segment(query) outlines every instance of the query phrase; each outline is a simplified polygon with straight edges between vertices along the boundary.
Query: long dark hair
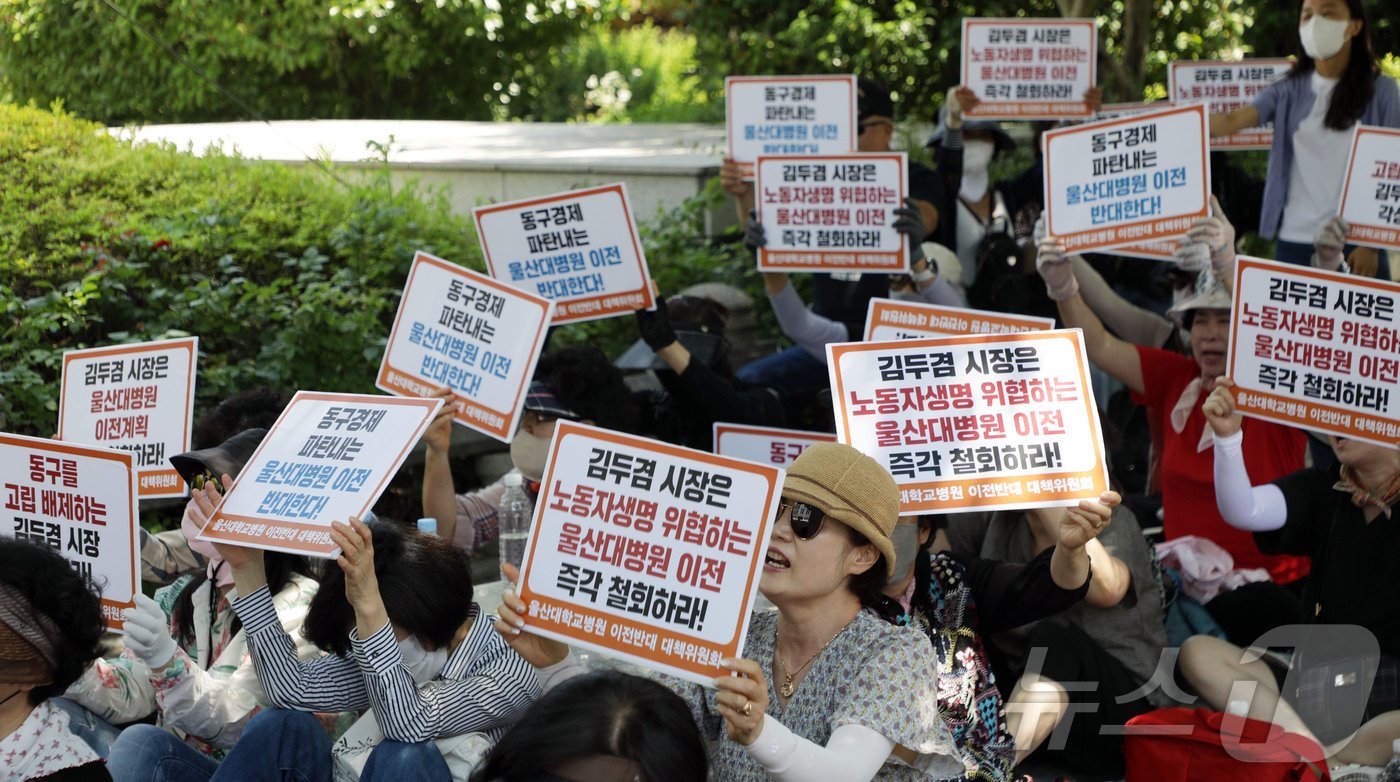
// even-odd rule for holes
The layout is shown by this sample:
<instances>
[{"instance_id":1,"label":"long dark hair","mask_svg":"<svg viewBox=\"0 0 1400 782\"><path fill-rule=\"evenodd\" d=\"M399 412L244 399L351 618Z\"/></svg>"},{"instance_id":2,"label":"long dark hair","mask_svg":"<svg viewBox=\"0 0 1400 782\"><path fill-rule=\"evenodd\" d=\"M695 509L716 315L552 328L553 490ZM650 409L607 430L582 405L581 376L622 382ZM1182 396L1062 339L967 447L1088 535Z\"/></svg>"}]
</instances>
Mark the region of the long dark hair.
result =
<instances>
[{"instance_id":1,"label":"long dark hair","mask_svg":"<svg viewBox=\"0 0 1400 782\"><path fill-rule=\"evenodd\" d=\"M1363 24L1358 35L1351 39L1352 48L1349 60L1332 95L1324 121L1325 127L1338 131L1347 131L1359 121L1374 95L1376 75L1378 71L1374 58L1370 36L1370 30L1362 0L1345 0L1352 20L1359 20ZM1289 79L1306 78L1316 71L1315 60L1303 50L1299 40L1298 45L1297 62L1289 74Z\"/></svg>"},{"instance_id":2,"label":"long dark hair","mask_svg":"<svg viewBox=\"0 0 1400 782\"><path fill-rule=\"evenodd\" d=\"M571 760L594 756L618 757L636 763L642 782L705 782L709 766L705 747L688 707L679 696L657 682L606 669L568 680L547 692L495 746L485 764L472 776L473 782L530 782L561 779L550 771Z\"/></svg>"},{"instance_id":3,"label":"long dark hair","mask_svg":"<svg viewBox=\"0 0 1400 782\"><path fill-rule=\"evenodd\" d=\"M193 595L198 588L208 581L207 572L199 572L186 584L177 597L172 607L171 617L175 630L174 638L184 649L194 642L193 607ZM267 582L270 593L274 596L281 592L291 580L293 574L311 577L311 567L304 557L280 552L267 551L264 558ZM235 635L242 627L240 620L235 613L230 633Z\"/></svg>"}]
</instances>

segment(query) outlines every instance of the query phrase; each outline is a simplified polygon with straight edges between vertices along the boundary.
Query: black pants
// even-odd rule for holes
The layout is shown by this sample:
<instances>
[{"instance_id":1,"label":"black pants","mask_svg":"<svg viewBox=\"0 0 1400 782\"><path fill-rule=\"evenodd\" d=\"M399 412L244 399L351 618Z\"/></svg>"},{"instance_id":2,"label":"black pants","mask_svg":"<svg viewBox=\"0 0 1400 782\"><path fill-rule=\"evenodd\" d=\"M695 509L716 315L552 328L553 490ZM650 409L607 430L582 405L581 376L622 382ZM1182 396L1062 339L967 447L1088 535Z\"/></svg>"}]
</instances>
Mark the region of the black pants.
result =
<instances>
[{"instance_id":1,"label":"black pants","mask_svg":"<svg viewBox=\"0 0 1400 782\"><path fill-rule=\"evenodd\" d=\"M1299 623L1301 617L1300 598L1304 580L1300 579L1287 585L1281 585L1271 582L1259 582L1246 584L1232 591L1221 593L1203 606L1225 632L1229 641L1245 649L1266 632L1280 626Z\"/></svg>"},{"instance_id":2,"label":"black pants","mask_svg":"<svg viewBox=\"0 0 1400 782\"><path fill-rule=\"evenodd\" d=\"M1070 767L1082 773L1120 779L1125 773L1121 733L1115 730L1104 732L1102 728L1122 726L1130 719L1154 709L1143 693L1121 704L1118 699L1142 688L1144 682L1104 649L1079 626L1062 619L1050 619L1037 624L1029 639L1029 649L1045 648L1045 656L1039 672L1041 676L1065 686L1070 703L1068 711L1039 751L1047 760ZM1059 746L1056 736L1063 738L1063 746Z\"/></svg>"}]
</instances>

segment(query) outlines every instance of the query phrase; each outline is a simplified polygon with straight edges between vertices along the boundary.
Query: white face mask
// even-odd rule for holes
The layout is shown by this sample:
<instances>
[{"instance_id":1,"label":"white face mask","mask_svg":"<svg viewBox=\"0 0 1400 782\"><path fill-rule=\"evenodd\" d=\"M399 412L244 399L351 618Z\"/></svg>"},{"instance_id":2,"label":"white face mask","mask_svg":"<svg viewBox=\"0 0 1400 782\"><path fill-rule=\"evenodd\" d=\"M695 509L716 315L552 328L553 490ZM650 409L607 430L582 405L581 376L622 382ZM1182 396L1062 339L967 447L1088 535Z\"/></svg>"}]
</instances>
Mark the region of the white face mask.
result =
<instances>
[{"instance_id":1,"label":"white face mask","mask_svg":"<svg viewBox=\"0 0 1400 782\"><path fill-rule=\"evenodd\" d=\"M969 201L979 201L987 192L989 179L988 168L995 152L995 146L993 142L981 140L969 140L964 143L963 174L959 195Z\"/></svg>"},{"instance_id":2,"label":"white face mask","mask_svg":"<svg viewBox=\"0 0 1400 782\"><path fill-rule=\"evenodd\" d=\"M919 528L917 524L896 524L891 536L895 555L895 574L887 580L886 586L897 586L903 582L916 562L919 555Z\"/></svg>"},{"instance_id":3,"label":"white face mask","mask_svg":"<svg viewBox=\"0 0 1400 782\"><path fill-rule=\"evenodd\" d=\"M1305 53L1315 60L1327 60L1338 54L1346 41L1346 29L1351 20L1334 20L1315 15L1299 27L1299 35Z\"/></svg>"},{"instance_id":4,"label":"white face mask","mask_svg":"<svg viewBox=\"0 0 1400 782\"><path fill-rule=\"evenodd\" d=\"M538 437L520 429L511 440L510 453L512 464L527 478L533 481L540 481L543 475L546 461L549 453L552 438Z\"/></svg>"},{"instance_id":5,"label":"white face mask","mask_svg":"<svg viewBox=\"0 0 1400 782\"><path fill-rule=\"evenodd\" d=\"M426 651L416 637L412 635L397 643L405 665L416 683L420 685L433 680L440 674L447 661L450 652L445 648L440 648L432 652Z\"/></svg>"}]
</instances>

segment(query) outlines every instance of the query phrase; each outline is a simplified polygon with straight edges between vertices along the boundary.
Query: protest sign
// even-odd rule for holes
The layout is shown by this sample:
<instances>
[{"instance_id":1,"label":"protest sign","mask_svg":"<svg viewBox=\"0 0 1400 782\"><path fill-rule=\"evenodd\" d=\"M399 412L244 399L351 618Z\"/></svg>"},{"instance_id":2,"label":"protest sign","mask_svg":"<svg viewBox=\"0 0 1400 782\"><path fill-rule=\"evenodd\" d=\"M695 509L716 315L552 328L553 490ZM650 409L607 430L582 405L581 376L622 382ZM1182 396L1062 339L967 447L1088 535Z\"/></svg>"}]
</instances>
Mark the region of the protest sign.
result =
<instances>
[{"instance_id":1,"label":"protest sign","mask_svg":"<svg viewBox=\"0 0 1400 782\"><path fill-rule=\"evenodd\" d=\"M766 245L758 251L759 271L783 272L804 271L908 272L907 237L893 228L893 211L902 205L906 190L906 157L904 153L835 155L818 157L762 156L758 159L755 193L760 223L765 227Z\"/></svg>"},{"instance_id":2,"label":"protest sign","mask_svg":"<svg viewBox=\"0 0 1400 782\"><path fill-rule=\"evenodd\" d=\"M1385 249L1400 249L1400 130L1379 127L1357 126L1354 133L1347 174L1338 212L1348 224L1347 241L1354 244Z\"/></svg>"},{"instance_id":3,"label":"protest sign","mask_svg":"<svg viewBox=\"0 0 1400 782\"><path fill-rule=\"evenodd\" d=\"M835 442L835 434L778 428L754 426L717 422L713 423L713 449L716 454L786 468L810 445L821 442Z\"/></svg>"},{"instance_id":4,"label":"protest sign","mask_svg":"<svg viewBox=\"0 0 1400 782\"><path fill-rule=\"evenodd\" d=\"M637 232L625 184L618 183L537 198L479 207L473 213L489 275L518 289L556 302L554 325L612 317L655 307L649 271Z\"/></svg>"},{"instance_id":5,"label":"protest sign","mask_svg":"<svg viewBox=\"0 0 1400 782\"><path fill-rule=\"evenodd\" d=\"M1078 253L1183 236L1195 219L1208 216L1210 191L1206 113L1202 104L1143 113L1046 132L1043 137L1045 214L1049 233L1062 240L1068 253Z\"/></svg>"},{"instance_id":6,"label":"protest sign","mask_svg":"<svg viewBox=\"0 0 1400 782\"><path fill-rule=\"evenodd\" d=\"M350 516L364 517L443 404L442 400L299 391L281 414L214 511L198 539L325 558L335 558L340 551L329 535L332 521L347 523Z\"/></svg>"},{"instance_id":7,"label":"protest sign","mask_svg":"<svg viewBox=\"0 0 1400 782\"><path fill-rule=\"evenodd\" d=\"M1150 102L1131 102L1108 104L1102 105L1095 116L1101 120L1133 115L1166 107L1166 103Z\"/></svg>"},{"instance_id":8,"label":"protest sign","mask_svg":"<svg viewBox=\"0 0 1400 782\"><path fill-rule=\"evenodd\" d=\"M134 596L140 591L137 498L133 453L18 435L0 433L0 480L3 484L4 510L0 522L0 535L41 545L63 556L76 571L89 579L101 590L101 612L108 629L118 630L122 623L122 609L134 606Z\"/></svg>"},{"instance_id":9,"label":"protest sign","mask_svg":"<svg viewBox=\"0 0 1400 782\"><path fill-rule=\"evenodd\" d=\"M1174 261L1176 251L1180 242L1176 240L1164 240L1116 247L1104 252L1114 255L1147 260L1168 261Z\"/></svg>"},{"instance_id":10,"label":"protest sign","mask_svg":"<svg viewBox=\"0 0 1400 782\"><path fill-rule=\"evenodd\" d=\"M962 83L976 94L981 103L965 113L969 118L1026 120L1089 117L1093 114L1083 95L1096 84L1097 27L1094 19L1020 19L964 18L962 30Z\"/></svg>"},{"instance_id":11,"label":"protest sign","mask_svg":"<svg viewBox=\"0 0 1400 782\"><path fill-rule=\"evenodd\" d=\"M1249 59L1238 61L1172 61L1169 65L1169 96L1173 104L1182 105L1205 102L1209 114L1225 114L1251 104L1255 96L1287 74L1293 66L1293 62L1285 58ZM1211 149L1228 150L1269 149L1272 143L1272 125L1266 125L1211 140Z\"/></svg>"},{"instance_id":12,"label":"protest sign","mask_svg":"<svg viewBox=\"0 0 1400 782\"><path fill-rule=\"evenodd\" d=\"M1237 259L1227 373L1235 383L1236 409L1249 416L1391 446L1400 444L1400 330L1396 320L1400 284L1243 256Z\"/></svg>"},{"instance_id":13,"label":"protest sign","mask_svg":"<svg viewBox=\"0 0 1400 782\"><path fill-rule=\"evenodd\" d=\"M180 497L188 491L184 481L166 459L189 450L198 339L192 337L70 351L63 354L58 425L58 438L68 442L89 444L132 453L137 471L139 498Z\"/></svg>"},{"instance_id":14,"label":"protest sign","mask_svg":"<svg viewBox=\"0 0 1400 782\"><path fill-rule=\"evenodd\" d=\"M517 423L530 379L539 357L554 305L551 301L514 288L421 251L414 258L377 377L376 386L390 393L408 396L427 396L435 386L447 385L454 391L455 421L502 441L509 441Z\"/></svg>"},{"instance_id":15,"label":"protest sign","mask_svg":"<svg viewBox=\"0 0 1400 782\"><path fill-rule=\"evenodd\" d=\"M827 155L854 152L856 148L858 106L856 77L849 75L820 76L729 76L725 81L728 157L738 163L744 179L753 180L757 158L763 155Z\"/></svg>"},{"instance_id":16,"label":"protest sign","mask_svg":"<svg viewBox=\"0 0 1400 782\"><path fill-rule=\"evenodd\" d=\"M708 686L721 673L719 659L741 655L784 474L779 468L701 452L562 420L556 426L519 581L530 632L583 647Z\"/></svg>"},{"instance_id":17,"label":"protest sign","mask_svg":"<svg viewBox=\"0 0 1400 782\"><path fill-rule=\"evenodd\" d=\"M1106 463L1081 332L1076 329L989 335L936 337L890 342L829 344L827 350L838 439L873 457L889 470L899 485L901 515L1072 505L1108 490Z\"/></svg>"},{"instance_id":18,"label":"protest sign","mask_svg":"<svg viewBox=\"0 0 1400 782\"><path fill-rule=\"evenodd\" d=\"M1054 329L1054 319L1031 316L1024 316L956 307L949 307L875 297L869 303L864 338L866 342L892 341L932 336L1018 333Z\"/></svg>"}]
</instances>

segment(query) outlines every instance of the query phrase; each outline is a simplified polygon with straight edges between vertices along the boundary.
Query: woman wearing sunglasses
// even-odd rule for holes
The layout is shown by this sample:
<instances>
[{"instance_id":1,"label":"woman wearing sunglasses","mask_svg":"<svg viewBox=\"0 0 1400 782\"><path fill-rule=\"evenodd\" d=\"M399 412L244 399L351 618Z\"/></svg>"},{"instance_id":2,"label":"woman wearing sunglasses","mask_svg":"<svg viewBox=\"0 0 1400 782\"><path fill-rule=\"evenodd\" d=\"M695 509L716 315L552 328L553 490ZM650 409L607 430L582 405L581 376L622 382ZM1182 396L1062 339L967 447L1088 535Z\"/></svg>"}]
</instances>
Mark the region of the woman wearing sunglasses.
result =
<instances>
[{"instance_id":1,"label":"woman wearing sunglasses","mask_svg":"<svg viewBox=\"0 0 1400 782\"><path fill-rule=\"evenodd\" d=\"M932 672L937 663L927 639L915 630L887 623L871 610L894 571L895 555L891 536L898 519L898 490L891 476L875 460L843 444L811 445L788 469L759 588L778 610L753 614L742 658L721 663L736 674L715 679L715 690L664 676L663 680L687 702L708 745L714 779L726 782L775 779L799 782L927 779L962 776L962 764L952 760L952 739L940 722ZM525 607L513 592L505 593L496 627L515 649L540 668L545 687L579 671L563 644L531 635L524 619Z\"/></svg>"}]
</instances>

